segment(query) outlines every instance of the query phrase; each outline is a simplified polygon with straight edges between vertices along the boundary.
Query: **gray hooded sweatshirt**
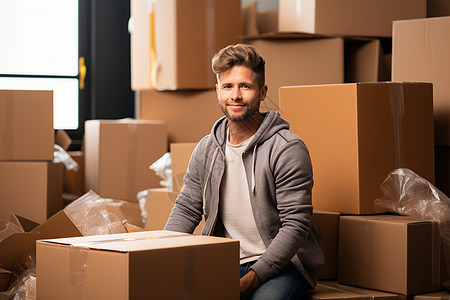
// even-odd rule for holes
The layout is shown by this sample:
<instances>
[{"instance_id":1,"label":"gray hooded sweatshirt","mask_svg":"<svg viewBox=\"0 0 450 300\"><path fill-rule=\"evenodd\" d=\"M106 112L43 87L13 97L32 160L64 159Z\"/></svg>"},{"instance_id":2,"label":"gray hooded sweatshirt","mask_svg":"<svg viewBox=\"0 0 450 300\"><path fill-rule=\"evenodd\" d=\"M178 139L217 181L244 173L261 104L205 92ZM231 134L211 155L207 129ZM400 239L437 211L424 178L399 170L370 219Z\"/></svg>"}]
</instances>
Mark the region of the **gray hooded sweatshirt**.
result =
<instances>
[{"instance_id":1,"label":"gray hooded sweatshirt","mask_svg":"<svg viewBox=\"0 0 450 300\"><path fill-rule=\"evenodd\" d=\"M312 207L311 194L313 183L312 168L308 149L300 138L289 130L289 124L274 111L263 112L264 119L253 139L242 155L246 174L253 216L247 217L254 218L260 235L267 248L265 252L252 267L262 282L265 282L289 263L293 263L309 283L311 289L315 287L318 272L324 261L320 235L311 222ZM224 236L223 226L220 219L219 204L219 190L225 167L225 146L228 124L225 116L214 124L211 133L200 141L193 152L184 179L184 185L176 201L164 230L192 233L204 214L205 224L201 234L206 235Z\"/></svg>"}]
</instances>

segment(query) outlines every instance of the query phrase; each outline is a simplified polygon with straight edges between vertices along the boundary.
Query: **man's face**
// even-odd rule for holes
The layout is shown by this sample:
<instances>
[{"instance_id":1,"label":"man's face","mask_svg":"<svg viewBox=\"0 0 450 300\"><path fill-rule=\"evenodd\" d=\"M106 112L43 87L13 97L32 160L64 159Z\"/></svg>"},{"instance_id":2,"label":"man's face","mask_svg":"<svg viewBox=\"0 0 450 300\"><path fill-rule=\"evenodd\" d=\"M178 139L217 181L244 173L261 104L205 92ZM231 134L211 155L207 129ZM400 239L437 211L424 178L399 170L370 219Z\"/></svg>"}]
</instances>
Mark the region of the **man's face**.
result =
<instances>
[{"instance_id":1,"label":"man's face","mask_svg":"<svg viewBox=\"0 0 450 300\"><path fill-rule=\"evenodd\" d=\"M235 66L230 69L220 74L219 81L216 85L217 96L219 101L219 104L223 112L230 121L238 122L244 120L253 114L259 112L260 102L265 98L267 90L267 85L260 89L256 80L256 76L252 70L243 66Z\"/></svg>"}]
</instances>

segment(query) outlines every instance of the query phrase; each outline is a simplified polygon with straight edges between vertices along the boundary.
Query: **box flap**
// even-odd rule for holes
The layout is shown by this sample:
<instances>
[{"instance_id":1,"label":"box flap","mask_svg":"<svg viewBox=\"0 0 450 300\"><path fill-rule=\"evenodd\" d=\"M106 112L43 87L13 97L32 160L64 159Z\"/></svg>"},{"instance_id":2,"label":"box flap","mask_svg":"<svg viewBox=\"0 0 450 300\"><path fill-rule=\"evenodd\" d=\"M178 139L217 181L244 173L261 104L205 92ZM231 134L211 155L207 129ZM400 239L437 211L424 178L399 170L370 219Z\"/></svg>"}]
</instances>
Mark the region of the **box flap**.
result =
<instances>
[{"instance_id":1,"label":"box flap","mask_svg":"<svg viewBox=\"0 0 450 300\"><path fill-rule=\"evenodd\" d=\"M56 144L60 146L66 151L67 151L72 143L72 141L69 135L63 130L57 130L55 140L55 144Z\"/></svg>"},{"instance_id":2,"label":"box flap","mask_svg":"<svg viewBox=\"0 0 450 300\"><path fill-rule=\"evenodd\" d=\"M18 226L25 232L29 232L31 231L39 225L39 224L26 218L20 216L16 214L12 213L11 216L10 221Z\"/></svg>"},{"instance_id":3,"label":"box flap","mask_svg":"<svg viewBox=\"0 0 450 300\"><path fill-rule=\"evenodd\" d=\"M46 221L31 231L34 232L39 232L42 239L62 238L82 236L81 232L77 228L70 220L64 212L65 211L60 211L54 215Z\"/></svg>"},{"instance_id":4,"label":"box flap","mask_svg":"<svg viewBox=\"0 0 450 300\"><path fill-rule=\"evenodd\" d=\"M36 246L36 242L39 238L39 233L35 232L33 233L16 233L9 236L0 242L0 266L5 269L12 271L17 264L24 265L27 258L29 255L35 261Z\"/></svg>"}]
</instances>

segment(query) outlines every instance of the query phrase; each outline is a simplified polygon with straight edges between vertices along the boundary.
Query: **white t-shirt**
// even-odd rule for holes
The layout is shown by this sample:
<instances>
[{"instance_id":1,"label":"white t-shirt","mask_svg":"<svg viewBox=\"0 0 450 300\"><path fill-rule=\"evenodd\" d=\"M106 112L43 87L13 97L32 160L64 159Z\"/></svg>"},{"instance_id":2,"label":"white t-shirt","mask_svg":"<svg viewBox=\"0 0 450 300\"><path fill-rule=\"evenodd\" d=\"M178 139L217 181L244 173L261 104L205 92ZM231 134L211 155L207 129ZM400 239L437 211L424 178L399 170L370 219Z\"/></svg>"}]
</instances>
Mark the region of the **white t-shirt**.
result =
<instances>
[{"instance_id":1,"label":"white t-shirt","mask_svg":"<svg viewBox=\"0 0 450 300\"><path fill-rule=\"evenodd\" d=\"M258 259L264 252L266 248L257 229L252 210L250 199L249 190L242 157L242 153L253 138L253 136L238 145L231 145L227 138L225 155L226 157L226 166L220 189L220 203L221 217L225 230L225 236L240 241L240 264Z\"/></svg>"}]
</instances>

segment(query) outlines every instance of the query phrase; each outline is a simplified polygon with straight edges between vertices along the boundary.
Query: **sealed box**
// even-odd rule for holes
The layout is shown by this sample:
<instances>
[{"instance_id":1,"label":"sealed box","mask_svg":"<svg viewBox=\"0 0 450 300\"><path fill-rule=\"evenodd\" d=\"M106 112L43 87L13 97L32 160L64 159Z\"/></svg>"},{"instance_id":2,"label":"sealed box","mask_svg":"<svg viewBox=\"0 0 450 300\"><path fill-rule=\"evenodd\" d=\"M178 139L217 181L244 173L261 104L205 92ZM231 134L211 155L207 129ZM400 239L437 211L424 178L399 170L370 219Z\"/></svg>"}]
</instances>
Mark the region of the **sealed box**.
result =
<instances>
[{"instance_id":1,"label":"sealed box","mask_svg":"<svg viewBox=\"0 0 450 300\"><path fill-rule=\"evenodd\" d=\"M392 21L399 20L425 18L427 13L427 0L398 0L394 1L386 0L371 0L367 1L351 0L338 1L330 0L279 0L279 30L285 32L301 32L313 34L328 35L362 36L379 37L392 37Z\"/></svg>"},{"instance_id":2,"label":"sealed box","mask_svg":"<svg viewBox=\"0 0 450 300\"><path fill-rule=\"evenodd\" d=\"M180 192L183 185L183 179L188 167L189 162L193 151L197 145L197 143L170 143L170 149L172 161L172 166L171 164L172 172L172 181L173 185L172 187L175 192Z\"/></svg>"},{"instance_id":3,"label":"sealed box","mask_svg":"<svg viewBox=\"0 0 450 300\"><path fill-rule=\"evenodd\" d=\"M85 187L85 159L84 152L80 151L69 151L68 153L72 159L76 162L78 166L78 170L70 170L64 169L63 178L63 192L80 196L86 192Z\"/></svg>"},{"instance_id":4,"label":"sealed box","mask_svg":"<svg viewBox=\"0 0 450 300\"><path fill-rule=\"evenodd\" d=\"M145 191L145 202L146 224L145 229L150 230L160 230L164 229L176 199L179 193L177 192L170 191L166 188L153 188ZM204 226L204 218L196 228L193 233L196 234L200 234Z\"/></svg>"},{"instance_id":5,"label":"sealed box","mask_svg":"<svg viewBox=\"0 0 450 300\"><path fill-rule=\"evenodd\" d=\"M0 133L0 160L17 161L26 161L33 160L52 161L54 154L53 103L53 91L30 91L8 90L0 90Z\"/></svg>"},{"instance_id":6,"label":"sealed box","mask_svg":"<svg viewBox=\"0 0 450 300\"><path fill-rule=\"evenodd\" d=\"M246 41L258 49L259 53L263 56L266 62L266 83L268 86L268 92L266 98L261 104L261 111L271 109L280 111L279 98L279 88L283 86L319 84L344 83L344 40L340 38L312 39L282 38L276 39L259 39Z\"/></svg>"},{"instance_id":7,"label":"sealed box","mask_svg":"<svg viewBox=\"0 0 450 300\"><path fill-rule=\"evenodd\" d=\"M0 161L0 218L7 220L13 212L37 223L43 222L63 208L62 191L62 183L63 165L60 163L56 163L41 161Z\"/></svg>"},{"instance_id":8,"label":"sealed box","mask_svg":"<svg viewBox=\"0 0 450 300\"><path fill-rule=\"evenodd\" d=\"M286 87L280 88L281 109L282 115L290 124L290 129L302 138L309 150L312 162L315 183L313 191L313 205L317 209L353 214L368 214L376 212L373 204L375 199L382 197L380 185L395 168L407 167L434 184L434 177L433 103L431 83L407 83L379 82L377 83L363 83Z\"/></svg>"},{"instance_id":9,"label":"sealed box","mask_svg":"<svg viewBox=\"0 0 450 300\"><path fill-rule=\"evenodd\" d=\"M131 85L133 90L140 90L154 88L161 90L190 89L201 89L212 88L215 83L215 76L211 70L210 63L214 54L226 45L238 43L242 34L241 15L241 2L237 0L230 0L226 1L218 0L205 1L201 0L186 1L174 0L158 0L154 1L140 0L132 0L131 5Z\"/></svg>"},{"instance_id":10,"label":"sealed box","mask_svg":"<svg viewBox=\"0 0 450 300\"><path fill-rule=\"evenodd\" d=\"M37 298L50 300L65 298L69 295L76 295L77 299L182 299L186 298L197 299L239 299L239 242L231 239L186 234L164 231L142 231L144 232L49 240L41 240L37 242Z\"/></svg>"},{"instance_id":11,"label":"sealed box","mask_svg":"<svg viewBox=\"0 0 450 300\"><path fill-rule=\"evenodd\" d=\"M197 142L206 135L210 133L213 125L223 114L218 103L216 91L211 89L203 91L159 91L153 90L141 91L139 102L140 109L138 114L140 119L147 120L163 120L167 123L167 127L170 143L186 143Z\"/></svg>"},{"instance_id":12,"label":"sealed box","mask_svg":"<svg viewBox=\"0 0 450 300\"><path fill-rule=\"evenodd\" d=\"M321 234L322 239L321 241L325 259L324 265L322 266L318 275L318 280L337 280L338 274L338 260L339 238L339 224L340 214L338 213L314 209L312 216L312 222Z\"/></svg>"},{"instance_id":13,"label":"sealed box","mask_svg":"<svg viewBox=\"0 0 450 300\"><path fill-rule=\"evenodd\" d=\"M138 192L151 187L160 187L159 183L160 179L149 167L168 151L167 124L163 121L139 120L124 119L122 120L89 120L85 122L85 190L92 190L103 198L109 198L121 200L136 201Z\"/></svg>"},{"instance_id":14,"label":"sealed box","mask_svg":"<svg viewBox=\"0 0 450 300\"><path fill-rule=\"evenodd\" d=\"M431 18L394 22L393 27L392 50L392 80L399 81L416 81L429 82L433 83L434 110L435 126L435 144L439 146L450 146L450 86L447 81L450 76L450 38L450 17L443 17L439 18Z\"/></svg>"},{"instance_id":15,"label":"sealed box","mask_svg":"<svg viewBox=\"0 0 450 300\"><path fill-rule=\"evenodd\" d=\"M409 217L394 215L373 215L369 216L341 216L340 225L339 256L339 272L338 279L339 283L407 295L430 292L441 288L442 279L441 272L445 265L440 251L441 243L437 223L429 221L423 221Z\"/></svg>"}]
</instances>

